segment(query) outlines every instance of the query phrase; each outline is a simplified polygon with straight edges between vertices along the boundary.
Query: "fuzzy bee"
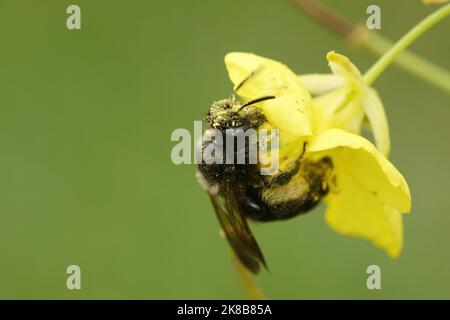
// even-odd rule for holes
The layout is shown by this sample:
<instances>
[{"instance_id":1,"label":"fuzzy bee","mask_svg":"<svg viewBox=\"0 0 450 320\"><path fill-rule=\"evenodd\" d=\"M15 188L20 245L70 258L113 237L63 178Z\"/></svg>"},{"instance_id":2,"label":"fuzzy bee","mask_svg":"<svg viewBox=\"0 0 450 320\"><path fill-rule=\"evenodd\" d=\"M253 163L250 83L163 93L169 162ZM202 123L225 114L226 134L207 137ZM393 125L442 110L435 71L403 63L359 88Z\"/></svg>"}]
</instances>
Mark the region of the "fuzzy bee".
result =
<instances>
[{"instance_id":1,"label":"fuzzy bee","mask_svg":"<svg viewBox=\"0 0 450 320\"><path fill-rule=\"evenodd\" d=\"M298 111L305 101L291 95L285 82L276 84L267 90L269 94L252 97L248 97L250 90L245 90L249 84L268 74L261 68L268 68L264 65L259 65L241 80L235 88L232 97L213 103L206 117L207 128L204 133L198 149L202 152L202 162L198 164L196 176L201 187L208 193L224 234L236 255L245 267L253 273L259 273L261 264L267 268L263 254L250 229L247 219L263 222L285 220L309 211L316 206L329 190L329 174L333 165L329 157L312 160L302 157L307 144L300 139L289 140L290 134L283 135L289 142L283 141L279 149L280 164L276 171L268 175L261 174L262 162L251 163L250 150L258 150L260 140L242 137L249 130L257 131L263 128L275 128L272 113L276 111L277 105L281 106L278 111L283 112L284 103L298 105ZM232 141L232 154L227 153L227 147L225 141ZM263 105L271 102L271 111L267 112ZM214 149L213 160L210 153L204 151ZM238 161L239 156L244 156L244 163ZM244 143L237 143L241 137Z\"/></svg>"}]
</instances>

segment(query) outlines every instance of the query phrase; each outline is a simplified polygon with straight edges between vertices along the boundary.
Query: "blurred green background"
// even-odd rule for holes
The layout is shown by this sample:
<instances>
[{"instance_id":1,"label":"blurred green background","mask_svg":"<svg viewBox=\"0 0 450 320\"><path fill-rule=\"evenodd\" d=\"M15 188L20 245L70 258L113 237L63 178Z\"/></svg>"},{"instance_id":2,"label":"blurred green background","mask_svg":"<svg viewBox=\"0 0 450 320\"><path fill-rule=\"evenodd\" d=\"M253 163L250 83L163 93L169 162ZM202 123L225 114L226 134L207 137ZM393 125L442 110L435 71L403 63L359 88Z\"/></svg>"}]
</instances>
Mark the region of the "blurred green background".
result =
<instances>
[{"instance_id":1,"label":"blurred green background","mask_svg":"<svg viewBox=\"0 0 450 320\"><path fill-rule=\"evenodd\" d=\"M198 186L194 177L195 166L171 164L170 153L175 143L169 139L174 128L193 129L193 121L202 119L212 101L229 96L231 89L222 60L228 51L249 51L282 61L298 73L329 72L324 54L334 49L348 56L364 71L377 59L372 54L349 48L341 38L310 20L287 1L235 0L137 1L0 0L0 298L245 298L235 277L226 243L218 234L219 227L207 196ZM269 263L271 274L264 272L256 279L270 298L450 298L450 204L449 200L450 162L449 95L391 66L376 84L384 102L390 122L393 145L392 160L409 182L413 198L413 211L404 219L405 247L401 257L393 261L366 240L338 236L324 223L322 207L304 216L285 222L255 225L253 229ZM382 34L396 40L436 7L425 7L419 1L325 0L353 21L365 21L368 4L379 4L382 10ZM415 51L448 69L450 21L444 21L412 46ZM82 11L82 31L66 30L66 7L71 4L79 4ZM66 267L71 264L80 265L82 273L82 290L66 290ZM382 290L367 290L366 285L366 267L373 263L382 268Z\"/></svg>"}]
</instances>

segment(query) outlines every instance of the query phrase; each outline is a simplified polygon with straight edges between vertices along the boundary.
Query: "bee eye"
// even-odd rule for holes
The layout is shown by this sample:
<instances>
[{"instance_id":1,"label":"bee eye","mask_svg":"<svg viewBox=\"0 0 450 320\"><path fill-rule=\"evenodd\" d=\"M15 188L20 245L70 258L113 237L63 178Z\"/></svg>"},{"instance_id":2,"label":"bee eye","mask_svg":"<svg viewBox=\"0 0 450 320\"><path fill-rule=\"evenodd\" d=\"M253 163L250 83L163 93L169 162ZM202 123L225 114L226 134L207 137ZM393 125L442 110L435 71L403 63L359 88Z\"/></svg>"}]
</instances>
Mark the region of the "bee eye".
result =
<instances>
[{"instance_id":1,"label":"bee eye","mask_svg":"<svg viewBox=\"0 0 450 320\"><path fill-rule=\"evenodd\" d=\"M255 220L264 221L265 219L269 214L269 210L267 206L259 199L258 198L251 195L247 194L242 204L243 208L247 215Z\"/></svg>"}]
</instances>

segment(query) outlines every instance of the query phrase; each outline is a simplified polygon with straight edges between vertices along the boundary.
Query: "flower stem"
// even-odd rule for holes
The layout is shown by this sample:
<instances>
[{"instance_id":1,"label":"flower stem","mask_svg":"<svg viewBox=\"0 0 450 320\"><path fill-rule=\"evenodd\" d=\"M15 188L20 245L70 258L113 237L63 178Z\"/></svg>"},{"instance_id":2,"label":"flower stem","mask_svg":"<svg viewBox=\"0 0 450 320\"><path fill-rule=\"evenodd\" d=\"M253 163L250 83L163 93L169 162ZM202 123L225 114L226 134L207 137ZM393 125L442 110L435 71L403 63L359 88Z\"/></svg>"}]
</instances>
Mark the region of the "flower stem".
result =
<instances>
[{"instance_id":1,"label":"flower stem","mask_svg":"<svg viewBox=\"0 0 450 320\"><path fill-rule=\"evenodd\" d=\"M450 14L450 4L447 4L436 11L427 17L414 27L406 34L387 52L365 73L364 78L367 85L371 85L394 60L401 53L410 45L415 41L423 34L436 24L442 20Z\"/></svg>"},{"instance_id":2,"label":"flower stem","mask_svg":"<svg viewBox=\"0 0 450 320\"><path fill-rule=\"evenodd\" d=\"M242 264L239 260L234 253L231 253L233 257L233 261L238 278L248 298L254 300L266 300L267 298L261 291L256 284L253 276Z\"/></svg>"},{"instance_id":3,"label":"flower stem","mask_svg":"<svg viewBox=\"0 0 450 320\"><path fill-rule=\"evenodd\" d=\"M393 42L383 36L379 32L368 30L365 24L356 25L347 20L344 16L329 6L317 0L291 0L293 4L301 9L312 18L346 39L349 45L356 49L363 48L379 56L383 55L393 46ZM444 68L408 50L404 50L392 63L413 75L445 91L450 93L450 72Z\"/></svg>"},{"instance_id":4,"label":"flower stem","mask_svg":"<svg viewBox=\"0 0 450 320\"><path fill-rule=\"evenodd\" d=\"M405 49L394 61L398 66L415 76L422 79L435 86L449 93L450 93L450 74L447 70L432 62L424 59L416 54ZM381 56L389 50L394 44L390 41L374 32L369 34L365 45L367 48Z\"/></svg>"}]
</instances>

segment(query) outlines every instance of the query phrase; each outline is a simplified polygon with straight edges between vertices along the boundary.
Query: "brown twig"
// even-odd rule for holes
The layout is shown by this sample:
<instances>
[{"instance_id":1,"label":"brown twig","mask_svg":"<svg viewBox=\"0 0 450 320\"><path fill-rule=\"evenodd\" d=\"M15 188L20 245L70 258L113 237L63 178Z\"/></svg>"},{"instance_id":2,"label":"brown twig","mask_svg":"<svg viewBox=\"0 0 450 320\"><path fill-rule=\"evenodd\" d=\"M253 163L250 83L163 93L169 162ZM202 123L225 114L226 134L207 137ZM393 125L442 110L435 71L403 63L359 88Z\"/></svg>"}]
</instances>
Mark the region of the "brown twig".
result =
<instances>
[{"instance_id":1,"label":"brown twig","mask_svg":"<svg viewBox=\"0 0 450 320\"><path fill-rule=\"evenodd\" d=\"M293 0L293 3L303 10L306 13L315 19L346 38L350 36L353 32L354 28L351 23L336 11L318 1L310 0Z\"/></svg>"},{"instance_id":2,"label":"brown twig","mask_svg":"<svg viewBox=\"0 0 450 320\"><path fill-rule=\"evenodd\" d=\"M291 0L293 4L315 20L326 26L331 30L344 38L352 47L361 47L379 56L383 55L387 51L392 47L393 43L381 35L377 32L371 31L361 25L352 23L335 10L324 4L318 0ZM404 51L393 63L411 74L426 81L447 92L450 92L450 73L445 69L433 63L410 51Z\"/></svg>"}]
</instances>

